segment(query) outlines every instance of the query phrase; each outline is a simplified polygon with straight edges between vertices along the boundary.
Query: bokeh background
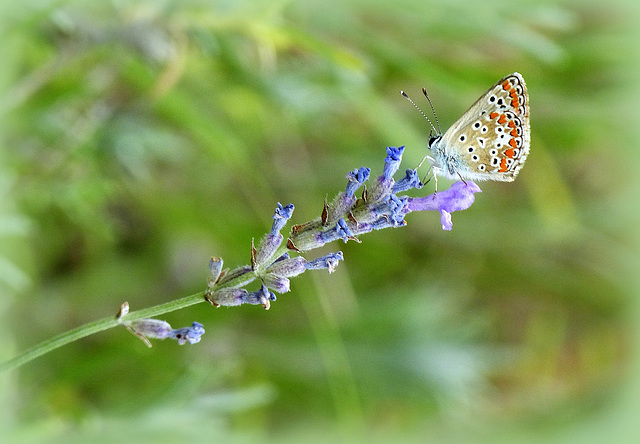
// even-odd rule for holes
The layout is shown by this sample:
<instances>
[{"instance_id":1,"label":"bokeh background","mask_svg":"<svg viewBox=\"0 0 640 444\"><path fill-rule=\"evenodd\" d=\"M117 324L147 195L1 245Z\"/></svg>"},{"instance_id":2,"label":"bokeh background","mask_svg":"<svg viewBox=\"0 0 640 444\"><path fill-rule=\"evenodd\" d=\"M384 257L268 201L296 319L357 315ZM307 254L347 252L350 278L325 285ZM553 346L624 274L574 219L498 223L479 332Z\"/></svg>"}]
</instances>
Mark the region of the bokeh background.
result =
<instances>
[{"instance_id":1,"label":"bokeh background","mask_svg":"<svg viewBox=\"0 0 640 444\"><path fill-rule=\"evenodd\" d=\"M638 442L640 406L638 275L638 154L639 6L635 1L420 1L416 0L208 1L58 1L3 2L0 118L0 360L4 360L63 331L115 313L125 299L135 311L203 290L210 256L221 256L230 267L248 263L250 241L268 231L275 202L295 203L294 224L319 216L324 198L343 190L346 171L365 165L380 174L387 146L406 145L404 168L414 167L425 153L429 125L398 92L403 88L428 111L419 89L427 86L444 129L456 120L490 85L513 70L523 73L531 98L532 151L516 183L485 183L472 208L453 215L454 231L442 232L437 213L410 214L407 227L363 235L362 243L334 244L306 255L310 258L341 249L346 257L335 273L309 272L292 281L292 292L280 296L268 312L255 306L216 309L204 303L162 317L176 327L202 322L207 330L200 344L180 347L173 341L155 342L151 349L121 328L76 341L0 377L0 441L5 442L265 442L357 442L538 443ZM413 195L431 193L431 185Z\"/></svg>"}]
</instances>

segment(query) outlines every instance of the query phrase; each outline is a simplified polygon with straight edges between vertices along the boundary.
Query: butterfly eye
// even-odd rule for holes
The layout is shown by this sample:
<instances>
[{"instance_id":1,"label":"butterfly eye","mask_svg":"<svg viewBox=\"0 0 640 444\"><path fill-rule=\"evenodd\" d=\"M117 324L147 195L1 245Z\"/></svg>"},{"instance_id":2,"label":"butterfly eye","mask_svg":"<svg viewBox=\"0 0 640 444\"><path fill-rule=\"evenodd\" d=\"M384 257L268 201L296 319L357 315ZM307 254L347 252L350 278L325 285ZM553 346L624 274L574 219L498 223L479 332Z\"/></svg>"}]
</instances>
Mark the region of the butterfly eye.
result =
<instances>
[{"instance_id":1,"label":"butterfly eye","mask_svg":"<svg viewBox=\"0 0 640 444\"><path fill-rule=\"evenodd\" d=\"M439 140L441 139L441 136L437 136L431 135L429 137L428 146L430 147Z\"/></svg>"}]
</instances>

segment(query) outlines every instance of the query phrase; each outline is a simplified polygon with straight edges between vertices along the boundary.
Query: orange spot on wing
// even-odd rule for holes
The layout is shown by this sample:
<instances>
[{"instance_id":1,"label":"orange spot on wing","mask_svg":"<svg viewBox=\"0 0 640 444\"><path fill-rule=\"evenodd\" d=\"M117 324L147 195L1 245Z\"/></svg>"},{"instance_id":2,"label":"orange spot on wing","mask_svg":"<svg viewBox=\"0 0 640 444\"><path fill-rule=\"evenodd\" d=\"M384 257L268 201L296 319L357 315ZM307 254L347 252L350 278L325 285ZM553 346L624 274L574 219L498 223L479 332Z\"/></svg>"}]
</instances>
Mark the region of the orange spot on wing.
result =
<instances>
[{"instance_id":1,"label":"orange spot on wing","mask_svg":"<svg viewBox=\"0 0 640 444\"><path fill-rule=\"evenodd\" d=\"M489 114L490 119L492 119L492 120L498 117L499 115L499 113L495 112L493 112Z\"/></svg>"},{"instance_id":2,"label":"orange spot on wing","mask_svg":"<svg viewBox=\"0 0 640 444\"><path fill-rule=\"evenodd\" d=\"M500 124L505 124L503 123L507 122L507 120L505 114L501 114L497 122Z\"/></svg>"},{"instance_id":3,"label":"orange spot on wing","mask_svg":"<svg viewBox=\"0 0 640 444\"><path fill-rule=\"evenodd\" d=\"M513 138L509 140L509 145L513 147L513 148L517 148L516 140Z\"/></svg>"},{"instance_id":4,"label":"orange spot on wing","mask_svg":"<svg viewBox=\"0 0 640 444\"><path fill-rule=\"evenodd\" d=\"M518 109L519 107L520 106L518 97L516 97L512 99L511 104L514 108Z\"/></svg>"},{"instance_id":5,"label":"orange spot on wing","mask_svg":"<svg viewBox=\"0 0 640 444\"><path fill-rule=\"evenodd\" d=\"M511 130L510 135L514 137L518 137L518 133L516 129L515 128Z\"/></svg>"},{"instance_id":6,"label":"orange spot on wing","mask_svg":"<svg viewBox=\"0 0 640 444\"><path fill-rule=\"evenodd\" d=\"M515 156L515 150L512 148L505 150L504 153L507 157L512 158ZM506 161L505 162L506 164Z\"/></svg>"},{"instance_id":7,"label":"orange spot on wing","mask_svg":"<svg viewBox=\"0 0 640 444\"><path fill-rule=\"evenodd\" d=\"M503 82L502 86L505 91L509 90L511 87L511 85L509 81L507 80L504 81L506 82Z\"/></svg>"},{"instance_id":8,"label":"orange spot on wing","mask_svg":"<svg viewBox=\"0 0 640 444\"><path fill-rule=\"evenodd\" d=\"M500 165L499 172L506 172L507 170L507 162L505 158L503 158Z\"/></svg>"},{"instance_id":9,"label":"orange spot on wing","mask_svg":"<svg viewBox=\"0 0 640 444\"><path fill-rule=\"evenodd\" d=\"M516 124L514 120L510 120L512 121L509 121L508 126L512 128L515 128Z\"/></svg>"}]
</instances>

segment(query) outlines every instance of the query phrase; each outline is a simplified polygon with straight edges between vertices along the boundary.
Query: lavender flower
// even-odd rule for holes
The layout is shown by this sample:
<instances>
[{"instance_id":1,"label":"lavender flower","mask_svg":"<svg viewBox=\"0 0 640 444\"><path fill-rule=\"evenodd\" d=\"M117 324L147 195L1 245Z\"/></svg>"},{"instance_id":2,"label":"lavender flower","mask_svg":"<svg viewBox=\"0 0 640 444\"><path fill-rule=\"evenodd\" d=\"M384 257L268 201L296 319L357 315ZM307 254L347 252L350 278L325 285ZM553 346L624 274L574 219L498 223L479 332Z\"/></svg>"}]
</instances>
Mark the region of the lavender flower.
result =
<instances>
[{"instance_id":1,"label":"lavender flower","mask_svg":"<svg viewBox=\"0 0 640 444\"><path fill-rule=\"evenodd\" d=\"M244 304L248 291L242 288L224 288L219 290L211 291L205 293L205 299L210 303L216 307L223 306L235 306Z\"/></svg>"},{"instance_id":2,"label":"lavender flower","mask_svg":"<svg viewBox=\"0 0 640 444\"><path fill-rule=\"evenodd\" d=\"M257 305L262 305L265 310L269 310L271 301L276 301L276 297L273 293L269 291L267 287L263 284L259 291L249 292L246 296L244 302L248 304Z\"/></svg>"},{"instance_id":3,"label":"lavender flower","mask_svg":"<svg viewBox=\"0 0 640 444\"><path fill-rule=\"evenodd\" d=\"M384 162L383 174L379 176L374 185L368 194L368 201L372 203L376 202L385 198L391 193L395 183L393 176L399 167L405 147L401 146L402 147L387 147L387 156Z\"/></svg>"},{"instance_id":4,"label":"lavender flower","mask_svg":"<svg viewBox=\"0 0 640 444\"><path fill-rule=\"evenodd\" d=\"M471 206L475 198L474 194L481 191L478 185L470 181L465 183L460 181L454 183L448 190L440 191L431 195L419 198L408 198L407 213L414 211L435 210L440 211L442 227L445 230L452 230L451 212L465 210Z\"/></svg>"},{"instance_id":5,"label":"lavender flower","mask_svg":"<svg viewBox=\"0 0 640 444\"><path fill-rule=\"evenodd\" d=\"M412 211L435 210L440 211L443 230L451 230L451 212L468 208L473 202L475 193L481 191L474 182L456 182L450 189L424 197L413 198L399 194L414 188L419 190L423 185L416 170L407 169L403 178L396 183L393 176L399 168L404 150L402 146L387 148L383 174L378 177L368 192L364 191L362 199L356 199L355 191L369 179L370 169L363 167L350 171L347 175L348 182L344 192L339 194L329 205L325 200L324 208L320 217L300 225L294 225L286 245L289 251L301 252L317 248L327 243L341 239L345 242L352 240L360 242L357 236L374 230L406 226L405 216ZM274 213L271 231L264 236L257 247L252 246L251 265L239 267L213 280L223 264L210 263L211 276L209 289L205 294L205 299L216 306L233 306L245 304L262 305L266 310L276 298L274 292L285 293L291 290L291 278L309 270L327 269L331 274L343 258L342 252L332 253L309 261L300 256L290 257L289 253L282 254L283 237L280 232L292 215L294 207L290 204L283 207L279 202ZM261 282L260 290L248 291L242 288L257 277ZM280 251L279 257L272 259Z\"/></svg>"},{"instance_id":6,"label":"lavender flower","mask_svg":"<svg viewBox=\"0 0 640 444\"><path fill-rule=\"evenodd\" d=\"M278 201L276 209L272 218L274 221L271 229L270 234L277 235L281 231L292 216L294 209L294 204L289 204L283 207Z\"/></svg>"},{"instance_id":7,"label":"lavender flower","mask_svg":"<svg viewBox=\"0 0 640 444\"><path fill-rule=\"evenodd\" d=\"M187 342L190 344L194 344L199 342L202 336L205 332L203 325L197 322L194 322L191 327L186 327L178 329L175 329L168 333L168 337L177 340L179 345L182 345Z\"/></svg>"},{"instance_id":8,"label":"lavender flower","mask_svg":"<svg viewBox=\"0 0 640 444\"><path fill-rule=\"evenodd\" d=\"M325 203L321 217L321 225L326 226L333 224L340 218L349 213L357 201L355 194L359 187L363 185L369 178L370 173L370 169L365 167L360 167L349 172L346 176L348 180L344 193L338 195L331 204Z\"/></svg>"},{"instance_id":9,"label":"lavender flower","mask_svg":"<svg viewBox=\"0 0 640 444\"><path fill-rule=\"evenodd\" d=\"M294 204L289 204L283 207L279 202L273 216L274 221L270 232L263 237L257 249L252 246L252 269L255 269L269 261L283 241L283 237L279 232L286 224L293 214L294 208Z\"/></svg>"},{"instance_id":10,"label":"lavender flower","mask_svg":"<svg viewBox=\"0 0 640 444\"><path fill-rule=\"evenodd\" d=\"M205 332L202 323L194 322L191 327L186 327L177 329L173 329L170 324L165 321L154 319L137 319L137 320L121 322L124 326L141 339L151 348L151 344L148 339L164 339L169 338L177 340L179 345L183 345L187 342L191 344L198 343Z\"/></svg>"},{"instance_id":11,"label":"lavender flower","mask_svg":"<svg viewBox=\"0 0 640 444\"><path fill-rule=\"evenodd\" d=\"M442 228L447 231L452 229L451 213L469 208L480 189L474 182L456 182L447 190L423 197L413 198L398 194L414 188L419 189L423 186L415 170L407 170L404 178L397 182L393 178L401 162L404 147L388 147L383 172L372 185L370 190L364 189L360 199L355 199L355 191L369 179L370 169L365 167L353 170L347 174L348 183L344 192L339 194L330 205L326 202L320 216L306 223L293 226L287 242L283 247L284 236L280 232L291 217L294 209L292 204L283 206L278 202L274 215L271 229L255 248L252 239L251 264L238 267L230 271L222 270L223 260L212 256L209 265L208 288L204 293L204 299L216 306L233 306L245 304L261 305L267 310L276 297L268 288L284 294L290 290L290 278L308 270L327 269L331 274L343 258L342 252L332 253L310 261L300 257L291 258L285 248L299 253L338 239L359 241L356 236L375 230L406 225L405 216L412 211L436 210L440 212ZM174 329L167 322L154 319L135 319L127 322L129 307L125 301L116 316L116 321L151 346L149 339L175 338L180 345L187 343L193 344L199 342L205 331L202 324L195 322L189 327ZM108 327L102 327L103 322L88 324L62 336L57 339L58 346ZM0 366L5 369L21 365L49 349L49 344L45 343ZM150 309L146 312L162 313L192 305L202 293ZM262 282L260 289L252 292L242 288L257 278Z\"/></svg>"},{"instance_id":12,"label":"lavender flower","mask_svg":"<svg viewBox=\"0 0 640 444\"><path fill-rule=\"evenodd\" d=\"M355 169L347 174L348 183L345 192L345 197L351 198L354 196L355 192L364 182L368 180L370 173L370 169L365 167L358 168L360 169Z\"/></svg>"},{"instance_id":13,"label":"lavender flower","mask_svg":"<svg viewBox=\"0 0 640 444\"><path fill-rule=\"evenodd\" d=\"M250 292L241 288L226 288L206 293L205 296L205 300L206 300L216 307L223 306L236 306L244 304L257 305L263 305L264 308L268 310L270 306L270 302L276 300L275 295L269 291L267 287L263 284L259 291Z\"/></svg>"},{"instance_id":14,"label":"lavender flower","mask_svg":"<svg viewBox=\"0 0 640 444\"><path fill-rule=\"evenodd\" d=\"M274 273L268 273L263 276L262 280L265 286L279 293L285 293L290 291L290 281L287 277L280 276Z\"/></svg>"},{"instance_id":15,"label":"lavender flower","mask_svg":"<svg viewBox=\"0 0 640 444\"><path fill-rule=\"evenodd\" d=\"M397 171L401 162L403 153L405 146L399 147L387 147L387 154L383 171L383 176L384 180L392 180L393 176Z\"/></svg>"},{"instance_id":16,"label":"lavender flower","mask_svg":"<svg viewBox=\"0 0 640 444\"><path fill-rule=\"evenodd\" d=\"M405 177L399 181L395 183L392 189L392 193L395 194L406 191L413 188L420 189L423 185L419 178L417 171L414 169L407 169Z\"/></svg>"},{"instance_id":17,"label":"lavender flower","mask_svg":"<svg viewBox=\"0 0 640 444\"><path fill-rule=\"evenodd\" d=\"M310 261L306 265L306 269L310 270L327 269L330 274L334 272L339 262L344 260L342 251L338 251L315 259Z\"/></svg>"},{"instance_id":18,"label":"lavender flower","mask_svg":"<svg viewBox=\"0 0 640 444\"><path fill-rule=\"evenodd\" d=\"M282 277L293 277L298 275L306 271L307 260L299 255L298 257L288 258L281 260L276 261L268 267L266 271Z\"/></svg>"}]
</instances>

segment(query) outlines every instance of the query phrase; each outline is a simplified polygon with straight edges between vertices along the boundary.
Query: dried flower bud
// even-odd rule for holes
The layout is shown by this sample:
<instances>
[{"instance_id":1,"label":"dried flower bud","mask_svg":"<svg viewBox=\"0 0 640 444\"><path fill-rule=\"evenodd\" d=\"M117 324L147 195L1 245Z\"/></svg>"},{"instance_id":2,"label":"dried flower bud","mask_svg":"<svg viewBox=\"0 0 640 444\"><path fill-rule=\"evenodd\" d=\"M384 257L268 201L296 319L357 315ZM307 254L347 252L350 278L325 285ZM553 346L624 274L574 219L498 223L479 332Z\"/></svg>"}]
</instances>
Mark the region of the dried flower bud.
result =
<instances>
[{"instance_id":1,"label":"dried flower bud","mask_svg":"<svg viewBox=\"0 0 640 444\"><path fill-rule=\"evenodd\" d=\"M212 257L209 264L210 275L208 279L208 286L209 288L213 287L219 278L222 270L223 264L223 259L216 257Z\"/></svg>"}]
</instances>

